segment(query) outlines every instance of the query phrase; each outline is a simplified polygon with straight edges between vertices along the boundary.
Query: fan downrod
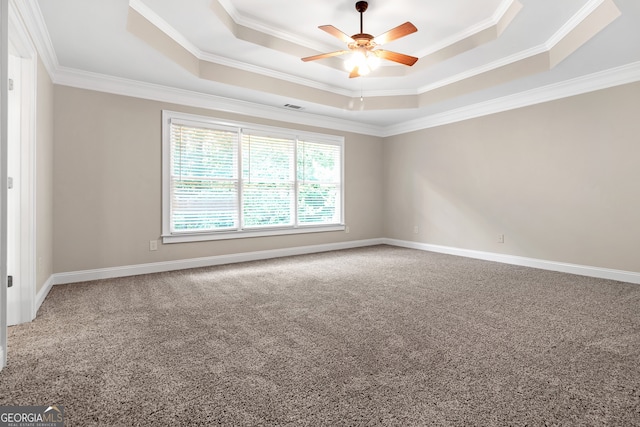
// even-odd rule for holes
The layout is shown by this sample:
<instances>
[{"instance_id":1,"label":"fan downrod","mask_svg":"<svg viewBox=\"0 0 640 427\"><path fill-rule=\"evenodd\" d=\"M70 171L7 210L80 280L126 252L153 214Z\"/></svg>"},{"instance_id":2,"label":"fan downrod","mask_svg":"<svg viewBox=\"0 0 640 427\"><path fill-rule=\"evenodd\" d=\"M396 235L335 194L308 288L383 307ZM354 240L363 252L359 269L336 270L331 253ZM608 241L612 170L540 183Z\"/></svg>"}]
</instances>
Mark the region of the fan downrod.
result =
<instances>
[{"instance_id":1,"label":"fan downrod","mask_svg":"<svg viewBox=\"0 0 640 427\"><path fill-rule=\"evenodd\" d=\"M367 34L363 34L363 13L367 10L368 6L368 2L366 1L358 1L355 5L356 10L360 13L360 34L353 36L354 39L362 38L357 36L370 36L369 39L370 41L374 37Z\"/></svg>"}]
</instances>

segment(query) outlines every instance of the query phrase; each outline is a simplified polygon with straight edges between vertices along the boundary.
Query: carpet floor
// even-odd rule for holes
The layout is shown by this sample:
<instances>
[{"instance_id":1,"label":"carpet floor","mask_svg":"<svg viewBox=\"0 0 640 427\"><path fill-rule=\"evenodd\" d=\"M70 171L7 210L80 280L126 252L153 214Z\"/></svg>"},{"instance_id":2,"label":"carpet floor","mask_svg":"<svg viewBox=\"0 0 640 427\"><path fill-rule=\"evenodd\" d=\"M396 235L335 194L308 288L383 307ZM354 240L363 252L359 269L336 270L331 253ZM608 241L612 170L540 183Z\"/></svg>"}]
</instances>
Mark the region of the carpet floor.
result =
<instances>
[{"instance_id":1,"label":"carpet floor","mask_svg":"<svg viewBox=\"0 0 640 427\"><path fill-rule=\"evenodd\" d=\"M371 247L198 269L54 286L42 306L35 321L9 328L9 364L0 374L0 405L64 405L67 426L227 425L232 426L574 426L640 426L640 285L623 283L388 246Z\"/></svg>"}]
</instances>

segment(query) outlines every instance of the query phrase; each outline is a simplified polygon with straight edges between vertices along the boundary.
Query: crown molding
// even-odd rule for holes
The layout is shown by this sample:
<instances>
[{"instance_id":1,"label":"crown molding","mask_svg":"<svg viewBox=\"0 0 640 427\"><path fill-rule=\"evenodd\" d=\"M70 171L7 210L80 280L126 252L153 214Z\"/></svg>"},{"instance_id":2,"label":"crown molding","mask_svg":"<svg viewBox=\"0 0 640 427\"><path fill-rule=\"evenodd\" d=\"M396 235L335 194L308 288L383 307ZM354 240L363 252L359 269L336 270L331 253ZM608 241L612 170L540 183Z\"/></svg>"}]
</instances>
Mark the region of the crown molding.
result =
<instances>
[{"instance_id":1,"label":"crown molding","mask_svg":"<svg viewBox=\"0 0 640 427\"><path fill-rule=\"evenodd\" d=\"M640 81L640 61L633 63L554 84L467 106L386 127L382 136L387 137L425 129L444 125L497 113L529 106L609 88L621 85Z\"/></svg>"},{"instance_id":2,"label":"crown molding","mask_svg":"<svg viewBox=\"0 0 640 427\"><path fill-rule=\"evenodd\" d=\"M519 2L516 0L503 0L502 2L490 17L471 26L439 42L427 47L415 54L420 58L424 57L446 48L487 29L497 25L513 5Z\"/></svg>"},{"instance_id":3,"label":"crown molding","mask_svg":"<svg viewBox=\"0 0 640 427\"><path fill-rule=\"evenodd\" d=\"M317 89L352 98L357 96L358 93L354 91L337 87L285 73L241 62L209 53L203 53L198 59L202 61L213 63L268 77L311 88Z\"/></svg>"},{"instance_id":4,"label":"crown molding","mask_svg":"<svg viewBox=\"0 0 640 427\"><path fill-rule=\"evenodd\" d=\"M295 76L283 72L279 72L258 66L241 62L203 51L193 44L185 37L155 12L140 0L129 0L129 6L164 33L197 59L203 61L231 67L240 70L297 84L349 97L354 97L356 96L352 91L331 86Z\"/></svg>"},{"instance_id":5,"label":"crown molding","mask_svg":"<svg viewBox=\"0 0 640 427\"><path fill-rule=\"evenodd\" d=\"M554 34L544 44L547 50L550 50L562 40L588 17L607 0L590 0L576 13Z\"/></svg>"},{"instance_id":6,"label":"crown molding","mask_svg":"<svg viewBox=\"0 0 640 427\"><path fill-rule=\"evenodd\" d=\"M419 87L416 93L421 94L465 80L479 75L488 72L498 69L507 65L516 63L539 54L549 52L544 45L539 45L523 51L518 52L512 55L504 57L492 62L468 70L451 76L451 77L437 81L433 83Z\"/></svg>"},{"instance_id":7,"label":"crown molding","mask_svg":"<svg viewBox=\"0 0 640 427\"><path fill-rule=\"evenodd\" d=\"M11 2L20 15L31 37L39 56L43 63L50 77L54 76L59 66L58 60L42 14L36 0L17 0Z\"/></svg>"},{"instance_id":8,"label":"crown molding","mask_svg":"<svg viewBox=\"0 0 640 427\"><path fill-rule=\"evenodd\" d=\"M199 48L192 43L178 31L140 0L129 0L129 7L137 12L173 40L197 58L200 59L203 53Z\"/></svg>"},{"instance_id":9,"label":"crown molding","mask_svg":"<svg viewBox=\"0 0 640 427\"><path fill-rule=\"evenodd\" d=\"M640 61L570 80L459 108L388 126L378 126L301 112L293 112L280 108L185 90L60 67L54 80L56 84L158 101L258 117L273 120L332 129L380 137L388 137L489 115L626 84L640 81Z\"/></svg>"},{"instance_id":10,"label":"crown molding","mask_svg":"<svg viewBox=\"0 0 640 427\"><path fill-rule=\"evenodd\" d=\"M276 107L187 90L78 70L63 67L59 67L53 80L55 84L108 93L144 99L232 113L291 123L332 129L374 136L379 136L385 131L383 127L343 119L339 119Z\"/></svg>"},{"instance_id":11,"label":"crown molding","mask_svg":"<svg viewBox=\"0 0 640 427\"><path fill-rule=\"evenodd\" d=\"M250 28L264 34L296 44L316 50L332 49L331 45L312 40L305 38L298 34L294 34L266 24L257 20L242 15L232 3L228 0L214 0L219 4L236 26Z\"/></svg>"},{"instance_id":12,"label":"crown molding","mask_svg":"<svg viewBox=\"0 0 640 427\"><path fill-rule=\"evenodd\" d=\"M556 45L566 37L601 5L607 0L590 0L557 31L548 40L541 44L489 63L463 72L427 85L418 88L417 92L421 94L468 79L473 77L502 67L507 65L516 63L539 54L550 52Z\"/></svg>"}]
</instances>

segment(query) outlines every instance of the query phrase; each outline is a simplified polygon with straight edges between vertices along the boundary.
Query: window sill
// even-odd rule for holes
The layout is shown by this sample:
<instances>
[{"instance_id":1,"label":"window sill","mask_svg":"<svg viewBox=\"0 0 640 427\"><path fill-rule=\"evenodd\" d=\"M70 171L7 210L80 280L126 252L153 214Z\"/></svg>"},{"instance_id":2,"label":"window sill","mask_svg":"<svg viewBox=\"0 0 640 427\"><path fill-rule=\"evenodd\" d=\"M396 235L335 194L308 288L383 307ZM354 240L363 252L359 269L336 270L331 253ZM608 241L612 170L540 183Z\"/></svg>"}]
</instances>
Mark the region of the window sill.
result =
<instances>
[{"instance_id":1,"label":"window sill","mask_svg":"<svg viewBox=\"0 0 640 427\"><path fill-rule=\"evenodd\" d=\"M345 231L345 224L335 225L305 227L281 229L248 230L242 231L215 232L197 233L185 233L166 235L162 236L162 244L180 243L234 239L260 237L299 234L340 231Z\"/></svg>"}]
</instances>

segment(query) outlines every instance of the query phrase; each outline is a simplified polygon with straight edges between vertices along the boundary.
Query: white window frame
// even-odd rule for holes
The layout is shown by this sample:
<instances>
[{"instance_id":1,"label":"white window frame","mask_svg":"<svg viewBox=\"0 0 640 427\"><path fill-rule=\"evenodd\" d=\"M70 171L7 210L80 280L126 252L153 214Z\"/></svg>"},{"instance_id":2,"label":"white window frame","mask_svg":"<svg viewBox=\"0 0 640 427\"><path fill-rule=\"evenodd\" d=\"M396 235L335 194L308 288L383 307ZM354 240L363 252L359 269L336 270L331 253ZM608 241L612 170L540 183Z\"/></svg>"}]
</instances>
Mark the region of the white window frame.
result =
<instances>
[{"instance_id":1,"label":"white window frame","mask_svg":"<svg viewBox=\"0 0 640 427\"><path fill-rule=\"evenodd\" d=\"M308 233L339 231L345 231L345 219L344 148L344 137L255 124L244 122L234 121L167 110L162 110L162 243L178 243L269 236ZM271 227L260 229L252 228L223 231L203 231L172 232L170 224L171 218L171 190L170 186L171 168L171 141L170 136L172 120L192 122L196 125L200 125L208 127L229 127L267 133L275 133L298 140L332 144L340 146L340 223L327 225L298 225L296 220L293 226ZM297 194L298 180L296 175L296 181L295 185ZM242 211L241 203L238 209ZM297 195L295 199L297 204Z\"/></svg>"}]
</instances>

